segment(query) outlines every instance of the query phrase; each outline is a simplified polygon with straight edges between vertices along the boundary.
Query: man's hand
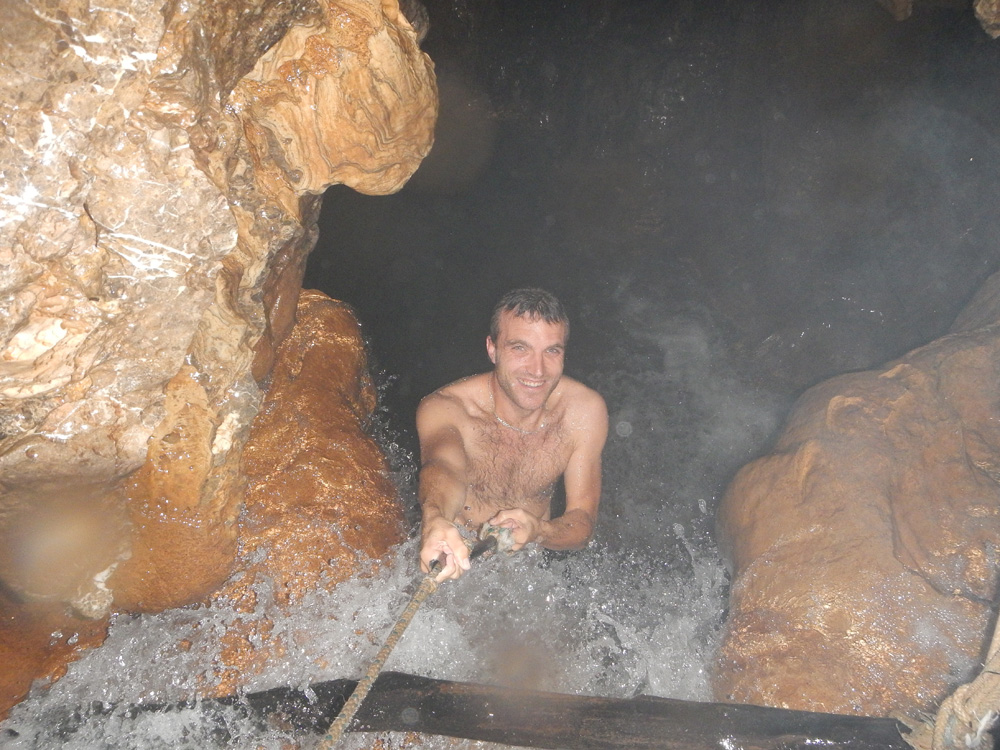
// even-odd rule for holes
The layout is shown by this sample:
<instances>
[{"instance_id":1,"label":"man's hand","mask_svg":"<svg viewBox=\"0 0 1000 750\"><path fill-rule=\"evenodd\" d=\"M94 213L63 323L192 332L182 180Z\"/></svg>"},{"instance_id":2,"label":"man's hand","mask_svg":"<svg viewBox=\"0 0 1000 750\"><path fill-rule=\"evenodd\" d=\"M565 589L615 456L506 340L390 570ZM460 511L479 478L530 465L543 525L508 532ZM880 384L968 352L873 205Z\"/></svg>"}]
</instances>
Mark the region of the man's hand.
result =
<instances>
[{"instance_id":1,"label":"man's hand","mask_svg":"<svg viewBox=\"0 0 1000 750\"><path fill-rule=\"evenodd\" d=\"M429 573L431 563L445 556L442 568L436 577L436 581L440 582L449 578L457 579L470 568L469 550L454 524L440 516L424 522L422 529L422 541L420 555L422 572Z\"/></svg>"},{"instance_id":2,"label":"man's hand","mask_svg":"<svg viewBox=\"0 0 1000 750\"><path fill-rule=\"evenodd\" d=\"M513 542L510 551L515 552L520 550L527 544L537 540L543 528L544 520L523 509L510 509L500 511L489 520L490 525L510 529Z\"/></svg>"}]
</instances>

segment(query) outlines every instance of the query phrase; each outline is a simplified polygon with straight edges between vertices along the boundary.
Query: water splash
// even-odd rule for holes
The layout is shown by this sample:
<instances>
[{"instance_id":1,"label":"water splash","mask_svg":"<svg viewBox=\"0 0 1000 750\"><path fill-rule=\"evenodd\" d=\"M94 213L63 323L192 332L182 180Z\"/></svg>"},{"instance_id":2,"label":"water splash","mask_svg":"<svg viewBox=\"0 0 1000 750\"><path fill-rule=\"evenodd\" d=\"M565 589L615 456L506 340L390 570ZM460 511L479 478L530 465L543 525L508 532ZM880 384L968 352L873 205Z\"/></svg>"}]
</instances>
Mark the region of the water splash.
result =
<instances>
[{"instance_id":1,"label":"water splash","mask_svg":"<svg viewBox=\"0 0 1000 750\"><path fill-rule=\"evenodd\" d=\"M549 553L536 549L481 561L461 580L446 583L425 603L387 663L385 668L445 679L615 697L629 697L640 693L697 700L709 698L705 667L716 645L726 578L717 557L693 546L684 572L630 552L595 545L577 554ZM319 739L258 726L235 708L200 710L197 704L179 708L218 667L221 637L227 626L244 616L221 605L174 609L155 615L115 618L106 644L71 666L67 675L49 688L39 684L0 727L0 745L6 748L199 748L217 746L236 748L281 748L293 743L308 747ZM285 612L268 599L267 585L260 586L261 608L274 623L274 634L287 644L283 656L270 659L260 674L248 680L248 693L284 685L302 688L319 681L360 676L406 603L418 577L415 539L401 546L394 562L372 575L358 576L338 586L334 592L316 591ZM370 747L372 734L348 737L344 747ZM452 740L425 738L420 747L463 747ZM174 710L133 710L155 704L175 704ZM390 734L381 737L389 747L404 741Z\"/></svg>"}]
</instances>

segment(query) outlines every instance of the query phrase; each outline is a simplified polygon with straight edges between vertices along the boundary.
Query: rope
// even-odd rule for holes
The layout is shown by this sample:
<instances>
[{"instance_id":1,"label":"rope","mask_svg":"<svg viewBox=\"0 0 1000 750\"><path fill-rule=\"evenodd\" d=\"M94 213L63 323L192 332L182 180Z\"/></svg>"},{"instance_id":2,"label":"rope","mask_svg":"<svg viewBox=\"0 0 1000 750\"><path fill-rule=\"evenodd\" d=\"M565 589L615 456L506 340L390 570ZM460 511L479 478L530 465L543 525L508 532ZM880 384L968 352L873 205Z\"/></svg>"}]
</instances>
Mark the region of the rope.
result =
<instances>
[{"instance_id":1,"label":"rope","mask_svg":"<svg viewBox=\"0 0 1000 750\"><path fill-rule=\"evenodd\" d=\"M995 726L1000 715L1000 627L996 627L984 668L975 680L958 688L940 705L936 716L918 725L905 740L916 750L987 750L992 747L992 740L987 733Z\"/></svg>"},{"instance_id":2,"label":"rope","mask_svg":"<svg viewBox=\"0 0 1000 750\"><path fill-rule=\"evenodd\" d=\"M413 617L425 599L437 589L438 585L435 579L436 571L425 576L420 586L399 618L382 647L357 685L320 744L318 750L331 750L339 740L367 695L393 649L402 636Z\"/></svg>"},{"instance_id":3,"label":"rope","mask_svg":"<svg viewBox=\"0 0 1000 750\"><path fill-rule=\"evenodd\" d=\"M431 566L431 571L423 579L419 587L398 619L386 640L339 714L318 746L318 750L332 750L345 731L368 694L390 654L398 642L424 600L437 589L438 583L435 579L438 572L439 561L434 561ZM495 527L485 528L479 541L465 540L470 549L470 561L482 556L489 557L498 549L508 549L513 542L510 529Z\"/></svg>"}]
</instances>

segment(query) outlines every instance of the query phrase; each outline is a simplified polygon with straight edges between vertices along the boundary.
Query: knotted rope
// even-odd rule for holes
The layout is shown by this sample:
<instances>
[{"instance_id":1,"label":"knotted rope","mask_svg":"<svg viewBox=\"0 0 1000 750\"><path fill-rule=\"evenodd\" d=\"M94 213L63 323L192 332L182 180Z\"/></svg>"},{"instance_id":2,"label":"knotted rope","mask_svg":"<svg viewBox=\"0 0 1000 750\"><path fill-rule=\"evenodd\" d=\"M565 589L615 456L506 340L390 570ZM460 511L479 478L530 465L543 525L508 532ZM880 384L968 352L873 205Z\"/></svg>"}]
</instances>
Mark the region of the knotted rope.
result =
<instances>
[{"instance_id":1,"label":"knotted rope","mask_svg":"<svg viewBox=\"0 0 1000 750\"><path fill-rule=\"evenodd\" d=\"M905 739L916 750L986 750L993 747L991 738L988 733L997 723L1000 713L1000 628L995 628L985 665L978 677L970 683L958 687L940 706L935 716L920 724Z\"/></svg>"},{"instance_id":2,"label":"knotted rope","mask_svg":"<svg viewBox=\"0 0 1000 750\"><path fill-rule=\"evenodd\" d=\"M327 750L334 747L368 694L393 649L402 636L413 617L425 599L437 589L438 583L435 579L436 569L424 577L418 589L401 615L383 645L340 712L337 719L332 723L319 748Z\"/></svg>"},{"instance_id":3,"label":"knotted rope","mask_svg":"<svg viewBox=\"0 0 1000 750\"><path fill-rule=\"evenodd\" d=\"M440 563L436 560L431 566L431 570L422 580L417 590L395 624L383 645L356 686L350 697L318 746L318 750L332 750L340 739L368 694L389 656L425 599L438 589L437 575ZM508 551L512 540L509 529L494 527L485 527L479 542L466 541L470 548L470 559L489 555L499 549Z\"/></svg>"}]
</instances>

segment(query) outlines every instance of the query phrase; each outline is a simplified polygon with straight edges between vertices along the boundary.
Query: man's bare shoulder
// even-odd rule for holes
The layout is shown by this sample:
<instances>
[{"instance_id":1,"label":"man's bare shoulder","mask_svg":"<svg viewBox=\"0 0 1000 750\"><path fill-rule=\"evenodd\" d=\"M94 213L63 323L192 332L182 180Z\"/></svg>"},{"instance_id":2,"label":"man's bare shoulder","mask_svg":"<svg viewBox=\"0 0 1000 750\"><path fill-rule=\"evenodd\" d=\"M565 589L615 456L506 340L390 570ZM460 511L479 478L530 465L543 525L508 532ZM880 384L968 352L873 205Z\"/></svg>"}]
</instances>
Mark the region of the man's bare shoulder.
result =
<instances>
[{"instance_id":1,"label":"man's bare shoulder","mask_svg":"<svg viewBox=\"0 0 1000 750\"><path fill-rule=\"evenodd\" d=\"M420 419L437 421L443 419L456 423L475 418L483 409L479 402L485 390L485 380L489 374L481 374L460 379L438 389L422 399L417 411L418 425Z\"/></svg>"},{"instance_id":2,"label":"man's bare shoulder","mask_svg":"<svg viewBox=\"0 0 1000 750\"><path fill-rule=\"evenodd\" d=\"M563 389L563 398L567 406L583 411L606 410L604 399L598 392L575 379L564 375L560 382Z\"/></svg>"},{"instance_id":3,"label":"man's bare shoulder","mask_svg":"<svg viewBox=\"0 0 1000 750\"><path fill-rule=\"evenodd\" d=\"M479 395L484 389L491 373L481 373L479 374L465 377L444 386L433 392L430 396L440 395L441 396L455 398L461 400L467 400Z\"/></svg>"},{"instance_id":4,"label":"man's bare shoulder","mask_svg":"<svg viewBox=\"0 0 1000 750\"><path fill-rule=\"evenodd\" d=\"M567 425L573 429L591 430L596 429L606 429L607 421L607 408L603 397L595 390L572 378L564 376L560 385L563 391L561 399Z\"/></svg>"}]
</instances>

